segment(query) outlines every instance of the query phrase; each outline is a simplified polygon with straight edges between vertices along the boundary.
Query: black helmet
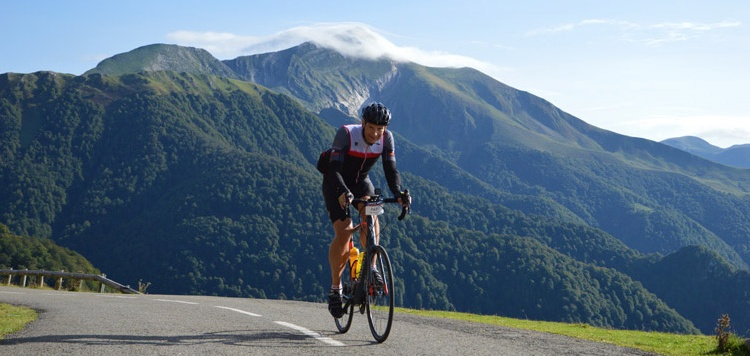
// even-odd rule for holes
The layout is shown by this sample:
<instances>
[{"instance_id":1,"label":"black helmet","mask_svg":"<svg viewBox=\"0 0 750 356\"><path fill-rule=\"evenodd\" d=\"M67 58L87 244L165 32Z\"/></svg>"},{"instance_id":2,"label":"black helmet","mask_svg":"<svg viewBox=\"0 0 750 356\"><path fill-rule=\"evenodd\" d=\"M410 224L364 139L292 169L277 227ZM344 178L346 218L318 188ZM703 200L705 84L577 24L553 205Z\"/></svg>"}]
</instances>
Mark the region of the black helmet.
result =
<instances>
[{"instance_id":1,"label":"black helmet","mask_svg":"<svg viewBox=\"0 0 750 356\"><path fill-rule=\"evenodd\" d=\"M391 118L391 113L385 106L380 103L373 103L366 107L362 109L362 117L364 121L377 125L383 125L387 126Z\"/></svg>"}]
</instances>

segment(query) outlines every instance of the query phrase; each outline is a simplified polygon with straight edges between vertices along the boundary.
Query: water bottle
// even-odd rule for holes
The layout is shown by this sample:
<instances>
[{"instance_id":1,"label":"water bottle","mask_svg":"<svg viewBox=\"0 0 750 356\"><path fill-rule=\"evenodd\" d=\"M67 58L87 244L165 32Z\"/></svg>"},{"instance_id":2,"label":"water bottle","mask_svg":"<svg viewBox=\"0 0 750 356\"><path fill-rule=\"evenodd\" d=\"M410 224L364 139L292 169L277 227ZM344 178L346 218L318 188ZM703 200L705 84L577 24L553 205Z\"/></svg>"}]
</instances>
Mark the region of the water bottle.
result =
<instances>
[{"instance_id":1,"label":"water bottle","mask_svg":"<svg viewBox=\"0 0 750 356\"><path fill-rule=\"evenodd\" d=\"M349 258L350 272L351 279L354 280L358 276L359 266L358 260L359 256L359 252L357 248L353 246L353 242L350 241L350 254Z\"/></svg>"}]
</instances>

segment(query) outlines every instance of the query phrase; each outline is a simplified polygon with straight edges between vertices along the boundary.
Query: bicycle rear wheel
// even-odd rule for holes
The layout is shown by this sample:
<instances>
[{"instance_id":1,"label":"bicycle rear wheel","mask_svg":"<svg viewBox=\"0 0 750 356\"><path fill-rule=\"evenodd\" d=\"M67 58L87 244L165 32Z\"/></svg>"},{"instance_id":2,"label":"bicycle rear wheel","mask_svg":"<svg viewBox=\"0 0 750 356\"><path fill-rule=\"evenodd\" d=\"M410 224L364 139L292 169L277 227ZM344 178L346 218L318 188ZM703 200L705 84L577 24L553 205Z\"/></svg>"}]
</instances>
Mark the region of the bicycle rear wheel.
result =
<instances>
[{"instance_id":1,"label":"bicycle rear wheel","mask_svg":"<svg viewBox=\"0 0 750 356\"><path fill-rule=\"evenodd\" d=\"M375 263L373 271L378 271L383 280L383 283L377 283L373 276L373 272L370 272L368 277L365 282L365 290L367 294L366 301L366 307L369 326L373 336L377 342L381 343L386 340L390 332L393 320L394 304L394 290L393 275L389 258L384 248L380 246L374 246L372 253Z\"/></svg>"},{"instance_id":2,"label":"bicycle rear wheel","mask_svg":"<svg viewBox=\"0 0 750 356\"><path fill-rule=\"evenodd\" d=\"M345 313L339 318L334 318L335 323L340 333L346 333L350 328L352 323L354 310L354 304L352 299L354 291L354 283L350 277L350 268L347 264L341 278L343 287L342 294L342 300L344 311Z\"/></svg>"}]
</instances>

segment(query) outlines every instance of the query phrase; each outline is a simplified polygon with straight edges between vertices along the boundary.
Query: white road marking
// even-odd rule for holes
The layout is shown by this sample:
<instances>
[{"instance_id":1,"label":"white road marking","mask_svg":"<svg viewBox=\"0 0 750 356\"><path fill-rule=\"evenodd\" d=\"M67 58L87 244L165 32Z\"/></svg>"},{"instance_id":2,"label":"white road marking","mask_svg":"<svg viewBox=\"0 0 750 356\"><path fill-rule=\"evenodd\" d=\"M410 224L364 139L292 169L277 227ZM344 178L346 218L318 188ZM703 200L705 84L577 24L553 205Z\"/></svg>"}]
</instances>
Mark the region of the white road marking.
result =
<instances>
[{"instance_id":1,"label":"white road marking","mask_svg":"<svg viewBox=\"0 0 750 356\"><path fill-rule=\"evenodd\" d=\"M332 339L328 337L324 337L321 335L315 332L300 326L293 324L281 321L275 321L277 324L291 328L301 332L304 334L314 338L320 341L328 344L332 346L347 346L343 343Z\"/></svg>"},{"instance_id":2,"label":"white road marking","mask_svg":"<svg viewBox=\"0 0 750 356\"><path fill-rule=\"evenodd\" d=\"M228 307L220 306L214 306L218 308L219 308L233 311L247 315L255 317L260 317L261 315L250 312L245 311L238 309Z\"/></svg>"},{"instance_id":3,"label":"white road marking","mask_svg":"<svg viewBox=\"0 0 750 356\"><path fill-rule=\"evenodd\" d=\"M178 303L194 305L198 305L199 303L176 300L160 299L154 299L154 300L163 302L167 302Z\"/></svg>"},{"instance_id":4,"label":"white road marking","mask_svg":"<svg viewBox=\"0 0 750 356\"><path fill-rule=\"evenodd\" d=\"M108 298L127 299L135 299L138 297L130 296L111 295L101 295L97 294L96 296L102 298Z\"/></svg>"}]
</instances>

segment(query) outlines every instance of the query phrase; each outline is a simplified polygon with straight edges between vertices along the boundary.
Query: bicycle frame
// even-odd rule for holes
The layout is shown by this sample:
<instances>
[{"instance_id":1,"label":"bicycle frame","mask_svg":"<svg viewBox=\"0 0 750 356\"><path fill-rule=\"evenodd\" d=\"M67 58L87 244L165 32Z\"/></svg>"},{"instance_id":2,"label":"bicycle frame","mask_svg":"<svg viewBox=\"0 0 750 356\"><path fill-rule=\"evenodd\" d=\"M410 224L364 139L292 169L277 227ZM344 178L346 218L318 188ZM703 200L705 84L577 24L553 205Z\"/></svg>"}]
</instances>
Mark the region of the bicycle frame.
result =
<instances>
[{"instance_id":1,"label":"bicycle frame","mask_svg":"<svg viewBox=\"0 0 750 356\"><path fill-rule=\"evenodd\" d=\"M383 213L383 207L384 203L398 203L397 199L382 199L378 190L376 190L376 194L368 199L353 199L350 205L355 207L359 204L364 204L364 216L362 216L362 221L360 229L366 229L366 242L364 258L359 262L360 266L360 276L355 279L355 289L354 293L355 299L352 301L355 305L360 304L360 313L363 314L366 304L356 296L362 297L366 294L364 290L365 280L369 280L370 276L373 256L373 252L378 245L375 228L375 217ZM348 209L347 213L350 217L350 212Z\"/></svg>"},{"instance_id":2,"label":"bicycle frame","mask_svg":"<svg viewBox=\"0 0 750 356\"><path fill-rule=\"evenodd\" d=\"M376 241L379 238L376 233L376 216L383 213L383 201L377 198L362 202L365 204L365 216L363 217L362 228L366 229L366 240L365 253L362 261L359 261L361 271L360 276L357 280L356 287L362 290L355 291L355 296L357 296L357 292L361 292L360 296L364 296L368 293L364 289L366 284L362 281L370 280L372 271L373 257L374 249L380 244ZM363 313L366 303L360 303L360 313ZM359 301L355 297L355 302Z\"/></svg>"}]
</instances>

